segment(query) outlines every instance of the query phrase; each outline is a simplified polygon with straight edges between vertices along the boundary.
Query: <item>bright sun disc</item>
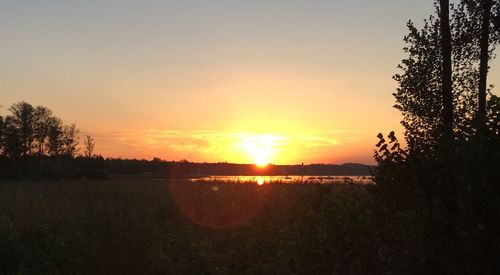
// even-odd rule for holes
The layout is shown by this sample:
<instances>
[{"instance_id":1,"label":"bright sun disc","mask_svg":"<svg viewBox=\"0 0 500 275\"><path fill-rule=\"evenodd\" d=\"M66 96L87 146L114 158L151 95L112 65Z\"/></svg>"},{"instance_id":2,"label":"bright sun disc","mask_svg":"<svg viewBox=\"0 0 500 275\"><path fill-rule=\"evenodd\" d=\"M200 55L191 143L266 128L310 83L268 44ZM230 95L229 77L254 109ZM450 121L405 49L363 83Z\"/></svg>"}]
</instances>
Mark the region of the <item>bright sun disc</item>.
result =
<instances>
[{"instance_id":1,"label":"bright sun disc","mask_svg":"<svg viewBox=\"0 0 500 275\"><path fill-rule=\"evenodd\" d=\"M256 160L255 163L258 167L262 168L266 167L269 163L269 162L270 161L266 160L262 159L264 160Z\"/></svg>"},{"instance_id":2,"label":"bright sun disc","mask_svg":"<svg viewBox=\"0 0 500 275\"><path fill-rule=\"evenodd\" d=\"M247 154L252 158L254 163L259 167L263 167L267 166L270 162L272 156L276 146L276 141L280 138L273 135L254 135L243 138L242 145Z\"/></svg>"}]
</instances>

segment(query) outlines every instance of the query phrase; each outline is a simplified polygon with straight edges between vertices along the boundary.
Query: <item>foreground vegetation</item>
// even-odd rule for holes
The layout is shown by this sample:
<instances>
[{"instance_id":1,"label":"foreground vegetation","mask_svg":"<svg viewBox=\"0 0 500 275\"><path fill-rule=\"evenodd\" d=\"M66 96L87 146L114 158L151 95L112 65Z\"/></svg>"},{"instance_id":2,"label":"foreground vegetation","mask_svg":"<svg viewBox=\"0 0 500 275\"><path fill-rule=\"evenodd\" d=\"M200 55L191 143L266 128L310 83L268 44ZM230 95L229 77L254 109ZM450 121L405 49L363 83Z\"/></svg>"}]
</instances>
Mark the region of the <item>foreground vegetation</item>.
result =
<instances>
[{"instance_id":1,"label":"foreground vegetation","mask_svg":"<svg viewBox=\"0 0 500 275\"><path fill-rule=\"evenodd\" d=\"M436 255L431 242L448 243L434 229L440 217L412 210L390 211L376 200L376 186L346 185L278 184L252 184L209 182L200 183L183 181L176 182L145 180L124 179L103 181L1 182L0 187L0 274L382 274L421 274L432 273L445 267L450 271L459 268L466 273L475 273L491 269L495 262L488 261L488 251L468 246L461 241L475 237L471 235L455 240L454 255ZM458 255L469 255L460 262L450 262Z\"/></svg>"},{"instance_id":2,"label":"foreground vegetation","mask_svg":"<svg viewBox=\"0 0 500 275\"><path fill-rule=\"evenodd\" d=\"M166 182L123 180L105 181L4 182L0 183L0 274L252 274L371 273L381 269L380 248L376 230L377 216L373 202L365 187L353 185L302 185L266 184L262 186L254 184Z\"/></svg>"}]
</instances>

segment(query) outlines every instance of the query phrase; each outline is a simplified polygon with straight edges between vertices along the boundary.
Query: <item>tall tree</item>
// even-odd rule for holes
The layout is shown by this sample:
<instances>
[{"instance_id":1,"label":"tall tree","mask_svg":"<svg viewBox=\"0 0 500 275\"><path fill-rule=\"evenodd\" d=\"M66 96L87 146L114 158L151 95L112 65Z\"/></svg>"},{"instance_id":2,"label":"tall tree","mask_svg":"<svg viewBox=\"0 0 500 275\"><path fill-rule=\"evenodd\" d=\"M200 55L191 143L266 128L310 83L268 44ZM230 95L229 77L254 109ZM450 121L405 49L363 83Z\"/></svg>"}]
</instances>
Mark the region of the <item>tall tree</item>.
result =
<instances>
[{"instance_id":1,"label":"tall tree","mask_svg":"<svg viewBox=\"0 0 500 275\"><path fill-rule=\"evenodd\" d=\"M37 154L40 156L44 155L46 151L46 146L48 138L49 130L49 121L52 116L52 112L48 108L41 106L36 106L34 112L34 141L37 148Z\"/></svg>"},{"instance_id":2,"label":"tall tree","mask_svg":"<svg viewBox=\"0 0 500 275\"><path fill-rule=\"evenodd\" d=\"M424 23L423 27L419 29L410 21L407 25L410 33L404 37L405 46L404 50L408 55L397 67L403 71L392 77L398 82L399 86L393 95L396 99L395 108L402 112L403 116L402 124L405 129L405 138L411 155L424 159L433 159L437 158L440 135L442 111L443 107L441 92L441 77L442 71L440 62L441 58L439 26L439 19L431 15Z\"/></svg>"},{"instance_id":3,"label":"tall tree","mask_svg":"<svg viewBox=\"0 0 500 275\"><path fill-rule=\"evenodd\" d=\"M493 17L494 30L496 34L500 34L500 2L498 1L497 0L496 6L495 13Z\"/></svg>"},{"instance_id":4,"label":"tall tree","mask_svg":"<svg viewBox=\"0 0 500 275\"><path fill-rule=\"evenodd\" d=\"M410 153L418 153L427 158L438 158L443 146L449 146L451 142L442 143L446 139L445 135L444 110L448 109L450 102L445 103L443 92L444 85L443 78L449 80L449 75L445 77L443 49L443 41L441 32L442 26L441 17L443 13L437 4L438 17L432 16L425 20L422 28L417 28L411 21L408 23L409 33L404 39L406 46L404 50L409 56L403 60L399 68L404 72L393 77L400 84L395 94L396 100L396 108L402 112L403 116L402 124L406 130L405 136ZM449 122L447 130L449 136L459 140L467 140L476 132L474 121L477 114L479 81L481 23L480 25L481 9L476 0L463 0L457 5L453 6L449 14L451 38L452 105L451 113L453 122L450 135ZM491 52L498 41L499 33L492 34L489 50ZM494 0L495 12L499 4L499 0ZM488 55L491 60L495 55ZM494 16L498 13L493 12Z\"/></svg>"},{"instance_id":5,"label":"tall tree","mask_svg":"<svg viewBox=\"0 0 500 275\"><path fill-rule=\"evenodd\" d=\"M480 49L480 78L479 82L478 103L477 119L479 124L479 128L484 128L486 121L486 103L487 81L489 55L490 37L490 33L492 22L491 22L493 2L492 0L482 0L480 5L482 13L481 20L481 26Z\"/></svg>"},{"instance_id":6,"label":"tall tree","mask_svg":"<svg viewBox=\"0 0 500 275\"><path fill-rule=\"evenodd\" d=\"M4 127L2 139L2 145L4 152L4 154L14 160L19 157L24 153L24 145L21 139L17 122L13 116L7 116L4 120Z\"/></svg>"},{"instance_id":7,"label":"tall tree","mask_svg":"<svg viewBox=\"0 0 500 275\"><path fill-rule=\"evenodd\" d=\"M35 108L31 104L24 102L20 102L12 105L9 109L12 114L12 118L10 122L12 127L17 128L18 132L18 137L22 146L21 151L21 155L26 156L31 154L33 147L35 130L34 129L34 114Z\"/></svg>"},{"instance_id":8,"label":"tall tree","mask_svg":"<svg viewBox=\"0 0 500 275\"><path fill-rule=\"evenodd\" d=\"M93 156L93 152L95 147L95 142L93 137L89 135L86 135L84 138L84 153L87 158L91 158Z\"/></svg>"},{"instance_id":9,"label":"tall tree","mask_svg":"<svg viewBox=\"0 0 500 275\"><path fill-rule=\"evenodd\" d=\"M62 121L58 118L54 117L51 117L48 122L48 139L47 144L48 154L51 156L58 156L62 154L62 146L63 146L62 142L63 136L63 125Z\"/></svg>"},{"instance_id":10,"label":"tall tree","mask_svg":"<svg viewBox=\"0 0 500 275\"><path fill-rule=\"evenodd\" d=\"M468 58L471 63L467 66L476 66L477 79L472 83L474 87L474 92L469 97L469 105L474 106L468 109L473 111L464 115L474 117L472 133L480 129L486 130L487 111L488 91L487 77L489 68L489 60L495 56L491 54L494 50L500 39L500 32L496 29L496 25L495 21L498 16L500 5L499 0L462 0L456 9L454 9L454 16L453 21L460 22L456 26L462 29L454 31L460 35L455 35L454 39L459 43L469 45L463 48L462 55ZM457 114L456 120L463 114ZM465 85L463 82L458 84Z\"/></svg>"},{"instance_id":11,"label":"tall tree","mask_svg":"<svg viewBox=\"0 0 500 275\"><path fill-rule=\"evenodd\" d=\"M5 153L3 144L4 144L3 140L4 138L5 128L5 124L3 116L0 115L0 155ZM0 106L1 108L1 104Z\"/></svg>"},{"instance_id":12,"label":"tall tree","mask_svg":"<svg viewBox=\"0 0 500 275\"><path fill-rule=\"evenodd\" d=\"M74 157L79 149L77 147L79 143L79 130L77 129L75 124L69 124L71 125L66 125L63 127L62 136L62 146L63 154L68 157Z\"/></svg>"},{"instance_id":13,"label":"tall tree","mask_svg":"<svg viewBox=\"0 0 500 275\"><path fill-rule=\"evenodd\" d=\"M453 137L453 107L452 80L452 48L451 37L449 9L450 10L449 0L440 0L440 10L439 14L440 18L441 46L442 57L441 94L443 103L442 118L444 142L442 145L446 148L452 143Z\"/></svg>"}]
</instances>

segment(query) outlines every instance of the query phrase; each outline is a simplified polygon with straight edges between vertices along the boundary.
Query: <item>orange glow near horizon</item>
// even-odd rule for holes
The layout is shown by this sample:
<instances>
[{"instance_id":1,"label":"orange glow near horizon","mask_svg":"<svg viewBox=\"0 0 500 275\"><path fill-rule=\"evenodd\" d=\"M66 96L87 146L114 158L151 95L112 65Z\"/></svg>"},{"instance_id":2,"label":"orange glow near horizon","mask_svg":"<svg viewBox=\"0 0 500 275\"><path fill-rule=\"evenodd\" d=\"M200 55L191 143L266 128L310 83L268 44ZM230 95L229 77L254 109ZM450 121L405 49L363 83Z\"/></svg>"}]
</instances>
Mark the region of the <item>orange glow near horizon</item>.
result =
<instances>
[{"instance_id":1,"label":"orange glow near horizon","mask_svg":"<svg viewBox=\"0 0 500 275\"><path fill-rule=\"evenodd\" d=\"M368 139L372 136L369 131L347 130L336 130L316 131L303 127L296 127L282 123L280 128L276 126L273 132L250 125L243 125L240 129L228 130L166 130L153 128L140 131L134 131L120 132L112 136L96 136L97 143L96 151L106 156L128 158L140 158L151 159L155 157L166 160L173 161L186 160L194 162L227 162L234 163L255 164L257 168L264 169L268 164L337 163L356 161L370 164L369 156L364 158L365 152L372 149L370 144L366 145L364 138ZM247 129L258 128L255 130L241 130L243 127ZM264 125L263 122L256 125Z\"/></svg>"}]
</instances>

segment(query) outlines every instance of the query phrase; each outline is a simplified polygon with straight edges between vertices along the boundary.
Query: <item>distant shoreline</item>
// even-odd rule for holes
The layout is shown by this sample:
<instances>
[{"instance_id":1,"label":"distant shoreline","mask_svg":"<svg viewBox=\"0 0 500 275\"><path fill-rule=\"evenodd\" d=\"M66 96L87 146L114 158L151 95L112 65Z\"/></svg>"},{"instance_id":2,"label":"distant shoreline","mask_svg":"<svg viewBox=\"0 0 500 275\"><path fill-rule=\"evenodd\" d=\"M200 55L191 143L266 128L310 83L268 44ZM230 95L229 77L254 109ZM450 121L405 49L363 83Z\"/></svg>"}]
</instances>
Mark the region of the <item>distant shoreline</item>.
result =
<instances>
[{"instance_id":1,"label":"distant shoreline","mask_svg":"<svg viewBox=\"0 0 500 275\"><path fill-rule=\"evenodd\" d=\"M374 166L367 165L356 163L334 164L319 164L297 165L279 165L269 164L263 168L253 164L217 163L172 162L162 161L150 161L154 169L139 174L146 176L151 175L157 176L162 175L166 177L177 178L194 178L212 176L361 176L370 176ZM124 175L132 173L124 173Z\"/></svg>"}]
</instances>

